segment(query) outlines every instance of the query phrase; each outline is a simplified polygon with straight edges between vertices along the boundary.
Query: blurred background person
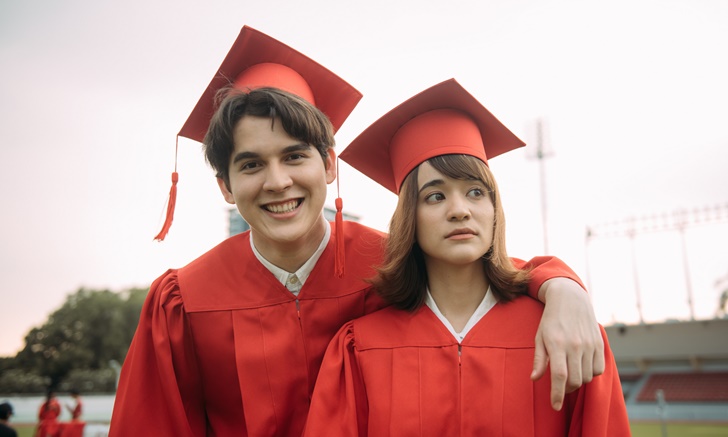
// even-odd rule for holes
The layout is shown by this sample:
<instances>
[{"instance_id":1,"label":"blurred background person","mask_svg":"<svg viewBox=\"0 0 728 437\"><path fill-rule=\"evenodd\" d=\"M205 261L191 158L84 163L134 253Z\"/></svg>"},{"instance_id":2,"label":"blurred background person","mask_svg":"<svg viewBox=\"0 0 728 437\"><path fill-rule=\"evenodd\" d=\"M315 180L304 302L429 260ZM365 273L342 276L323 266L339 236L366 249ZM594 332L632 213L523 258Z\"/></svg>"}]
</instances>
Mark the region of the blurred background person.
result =
<instances>
[{"instance_id":1,"label":"blurred background person","mask_svg":"<svg viewBox=\"0 0 728 437\"><path fill-rule=\"evenodd\" d=\"M17 437L17 432L9 425L9 421L10 417L13 413L12 405L8 402L4 402L0 404L0 437Z\"/></svg>"},{"instance_id":2,"label":"blurred background person","mask_svg":"<svg viewBox=\"0 0 728 437\"><path fill-rule=\"evenodd\" d=\"M46 400L41 406L38 413L38 418L39 422L36 430L35 437L57 437L59 432L59 425L58 418L61 413L61 406L56 397L55 390L50 387L47 392Z\"/></svg>"},{"instance_id":3,"label":"blurred background person","mask_svg":"<svg viewBox=\"0 0 728 437\"><path fill-rule=\"evenodd\" d=\"M75 405L67 404L66 403L66 407L70 413L73 421L77 421L80 420L82 413L82 402L79 390L74 388L70 392L71 396L75 402Z\"/></svg>"}]
</instances>

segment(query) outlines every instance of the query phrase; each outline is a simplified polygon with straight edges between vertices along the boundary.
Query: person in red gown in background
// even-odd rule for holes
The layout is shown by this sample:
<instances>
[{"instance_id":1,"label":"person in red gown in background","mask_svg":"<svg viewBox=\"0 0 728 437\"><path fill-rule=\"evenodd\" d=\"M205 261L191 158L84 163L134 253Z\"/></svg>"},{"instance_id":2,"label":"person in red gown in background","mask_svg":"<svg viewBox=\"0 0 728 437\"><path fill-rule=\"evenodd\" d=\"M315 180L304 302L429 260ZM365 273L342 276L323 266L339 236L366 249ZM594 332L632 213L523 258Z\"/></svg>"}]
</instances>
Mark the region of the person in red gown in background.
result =
<instances>
[{"instance_id":1,"label":"person in red gown in background","mask_svg":"<svg viewBox=\"0 0 728 437\"><path fill-rule=\"evenodd\" d=\"M298 436L302 432L323 354L333 335L345 322L380 309L385 305L365 280L375 273L373 266L380 264L384 234L354 222L329 223L322 214L328 187L336 178L335 134L362 95L339 77L293 49L249 27L245 27L179 134L203 143L207 160L215 171L223 199L236 206L251 230L227 239L183 268L168 270L152 284L132 343L123 365L110 426L110 436ZM557 407L565 392L602 372L601 340L588 296L576 281L576 275L556 257L542 257L531 262L530 293L548 301L541 327L543 354L533 373L543 374L550 359Z\"/></svg>"},{"instance_id":2,"label":"person in red gown in background","mask_svg":"<svg viewBox=\"0 0 728 437\"><path fill-rule=\"evenodd\" d=\"M487 164L489 158L524 145L453 79L427 89L386 114L362 133L342 154L340 158L400 196L393 216L383 264L373 284L390 307L346 323L331 342L320 368L304 436L527 436L629 436L630 431L618 373L603 330L606 372L566 396L563 408L556 410L550 407L550 380L529 378L535 351L535 338L544 306L526 296L531 275L522 262L508 257L505 245L505 219L496 182Z\"/></svg>"},{"instance_id":3,"label":"person in red gown in background","mask_svg":"<svg viewBox=\"0 0 728 437\"><path fill-rule=\"evenodd\" d=\"M61 406L56 397L55 391L52 389L48 389L46 399L39 409L38 416L39 423L36 429L35 437L57 437L59 432L59 425L58 418L61 413Z\"/></svg>"},{"instance_id":4,"label":"person in red gown in background","mask_svg":"<svg viewBox=\"0 0 728 437\"><path fill-rule=\"evenodd\" d=\"M85 426L85 422L81 420L81 418L83 411L83 403L78 389L74 388L70 390L70 395L75 402L73 405L67 404L66 408L71 415L71 420L68 422L61 422L60 427L60 437L82 437Z\"/></svg>"},{"instance_id":5,"label":"person in red gown in background","mask_svg":"<svg viewBox=\"0 0 728 437\"><path fill-rule=\"evenodd\" d=\"M81 399L79 390L74 388L75 389L71 389L70 394L75 403L74 405L67 404L66 407L71 415L72 420L80 420L82 414L83 408L83 404Z\"/></svg>"}]
</instances>

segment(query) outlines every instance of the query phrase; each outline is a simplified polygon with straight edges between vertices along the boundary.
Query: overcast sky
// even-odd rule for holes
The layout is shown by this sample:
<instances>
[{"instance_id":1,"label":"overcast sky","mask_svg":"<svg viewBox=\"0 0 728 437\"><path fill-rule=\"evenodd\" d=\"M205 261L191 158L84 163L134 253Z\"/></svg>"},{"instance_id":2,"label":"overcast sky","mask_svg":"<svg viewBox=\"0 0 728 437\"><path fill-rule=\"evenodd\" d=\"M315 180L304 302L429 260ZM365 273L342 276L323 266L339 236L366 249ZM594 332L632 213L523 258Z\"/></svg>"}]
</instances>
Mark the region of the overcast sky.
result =
<instances>
[{"instance_id":1,"label":"overcast sky","mask_svg":"<svg viewBox=\"0 0 728 437\"><path fill-rule=\"evenodd\" d=\"M520 137L532 144L531 126L538 117L547 121L550 156L545 162L549 252L562 258L589 283L600 322L638 322L637 290L646 322L689 317L686 283L692 290L697 318L713 316L721 289L715 282L728 274L728 224L708 223L685 230L686 270L678 231L637 234L632 245L626 237L599 238L585 244L585 228L647 215L717 206L728 210L728 2L721 0L645 1L390 1L175 1L129 0L122 2L0 0L0 291L2 295L0 355L14 355L30 328L40 325L78 287L120 289L147 285L168 268L181 267L227 236L227 207L195 141L180 139L178 206L174 224L165 243L151 241L161 225L173 166L175 136L245 23L282 41L338 73L365 95L337 136L339 152L370 123L403 100L440 81L454 77ZM508 222L509 254L525 259L544 253L538 162L523 149L490 161L503 194ZM344 165L340 182L346 211L360 215L365 224L385 230L395 203L394 196ZM328 204L336 195L332 185Z\"/></svg>"}]
</instances>

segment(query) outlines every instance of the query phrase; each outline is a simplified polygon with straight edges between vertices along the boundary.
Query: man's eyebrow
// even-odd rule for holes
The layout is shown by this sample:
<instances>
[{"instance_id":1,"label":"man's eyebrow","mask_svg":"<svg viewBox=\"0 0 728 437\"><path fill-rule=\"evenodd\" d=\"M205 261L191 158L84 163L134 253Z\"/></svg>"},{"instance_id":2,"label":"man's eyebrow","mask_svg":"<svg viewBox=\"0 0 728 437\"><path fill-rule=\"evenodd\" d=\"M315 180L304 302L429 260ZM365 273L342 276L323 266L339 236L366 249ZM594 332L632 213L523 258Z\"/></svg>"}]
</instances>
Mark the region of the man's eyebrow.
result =
<instances>
[{"instance_id":1,"label":"man's eyebrow","mask_svg":"<svg viewBox=\"0 0 728 437\"><path fill-rule=\"evenodd\" d=\"M298 143L286 147L282 150L282 154L287 154L295 152L302 151L311 150L311 145L304 143ZM253 152L245 151L247 152L241 152L235 155L234 156L231 161L233 164L243 160L260 158L260 154Z\"/></svg>"},{"instance_id":2,"label":"man's eyebrow","mask_svg":"<svg viewBox=\"0 0 728 437\"><path fill-rule=\"evenodd\" d=\"M443 185L445 183L444 180L440 179L434 179L426 183L418 190L418 194L420 193L427 188L433 186Z\"/></svg>"},{"instance_id":3,"label":"man's eyebrow","mask_svg":"<svg viewBox=\"0 0 728 437\"><path fill-rule=\"evenodd\" d=\"M232 163L236 163L242 160L257 158L261 156L257 153L253 152L240 152L233 157L232 162Z\"/></svg>"},{"instance_id":4,"label":"man's eyebrow","mask_svg":"<svg viewBox=\"0 0 728 437\"><path fill-rule=\"evenodd\" d=\"M311 145L306 143L300 143L285 147L282 151L284 155L285 154L301 151L306 151L311 149Z\"/></svg>"}]
</instances>

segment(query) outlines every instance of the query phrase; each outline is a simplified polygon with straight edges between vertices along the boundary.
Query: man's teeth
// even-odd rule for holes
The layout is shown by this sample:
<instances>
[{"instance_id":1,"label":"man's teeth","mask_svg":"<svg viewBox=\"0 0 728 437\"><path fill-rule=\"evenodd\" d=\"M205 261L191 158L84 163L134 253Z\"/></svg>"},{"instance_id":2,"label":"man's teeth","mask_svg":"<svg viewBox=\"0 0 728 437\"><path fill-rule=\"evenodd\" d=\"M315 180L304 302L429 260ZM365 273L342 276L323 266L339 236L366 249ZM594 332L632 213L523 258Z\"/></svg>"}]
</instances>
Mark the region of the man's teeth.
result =
<instances>
[{"instance_id":1,"label":"man's teeth","mask_svg":"<svg viewBox=\"0 0 728 437\"><path fill-rule=\"evenodd\" d=\"M294 200L282 204L266 205L266 209L271 212L276 213L285 213L290 212L296 209L298 205L298 201Z\"/></svg>"}]
</instances>

